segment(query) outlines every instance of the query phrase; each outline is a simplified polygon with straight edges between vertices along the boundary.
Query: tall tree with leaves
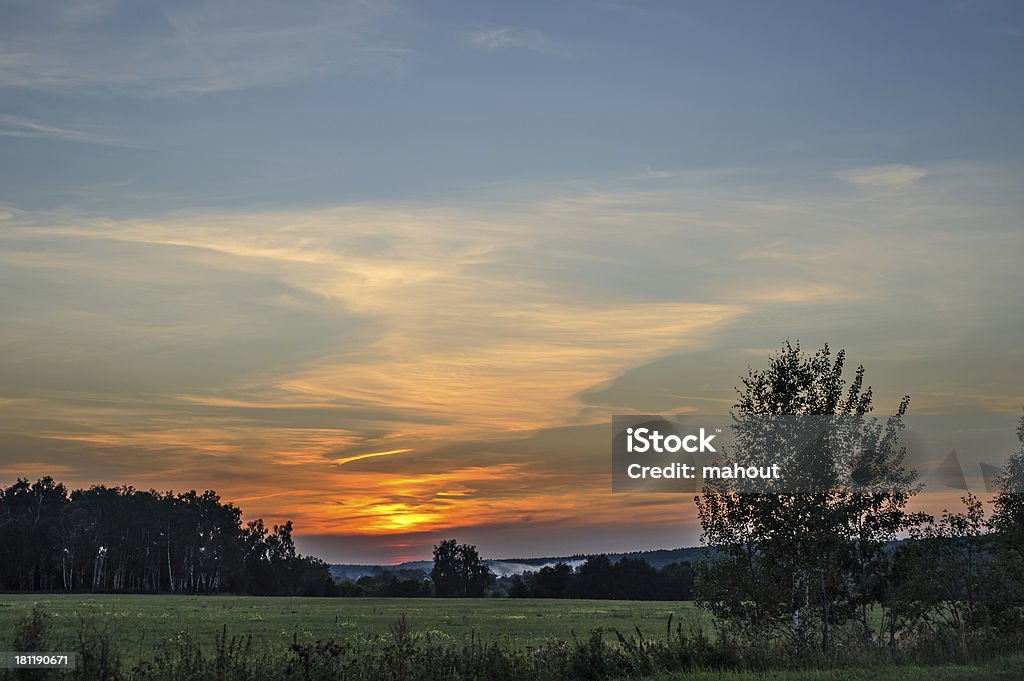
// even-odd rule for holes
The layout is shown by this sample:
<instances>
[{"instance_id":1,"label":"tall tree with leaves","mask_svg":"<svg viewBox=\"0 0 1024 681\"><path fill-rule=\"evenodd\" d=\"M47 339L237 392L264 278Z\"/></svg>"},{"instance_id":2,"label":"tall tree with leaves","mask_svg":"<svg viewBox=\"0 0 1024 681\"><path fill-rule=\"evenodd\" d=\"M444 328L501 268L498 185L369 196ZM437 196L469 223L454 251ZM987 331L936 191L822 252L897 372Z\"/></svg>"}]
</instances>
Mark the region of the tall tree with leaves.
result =
<instances>
[{"instance_id":1,"label":"tall tree with leaves","mask_svg":"<svg viewBox=\"0 0 1024 681\"><path fill-rule=\"evenodd\" d=\"M835 625L860 620L863 635L869 636L867 613L887 545L912 519L903 510L911 493L914 474L903 469L903 450L897 443L909 397L902 399L896 414L882 422L868 416L872 409L872 389L864 386L864 366L858 367L851 382L844 379L845 351L833 355L827 345L811 355L802 352L799 345L786 342L764 371L747 370L732 414L736 445L724 459L744 465L780 464L788 477L775 486L750 487L734 480L719 480L707 485L696 501L708 557L698 574L700 602L719 616L758 636L773 632L789 636L797 650L817 642L824 650L830 648Z\"/></svg>"},{"instance_id":2,"label":"tall tree with leaves","mask_svg":"<svg viewBox=\"0 0 1024 681\"><path fill-rule=\"evenodd\" d=\"M1020 450L1009 458L1007 465L998 480L998 492L994 501L995 510L992 520L992 527L1006 543L1024 551L1024 416L1022 416L1017 426L1017 436L1021 446Z\"/></svg>"},{"instance_id":3,"label":"tall tree with leaves","mask_svg":"<svg viewBox=\"0 0 1024 681\"><path fill-rule=\"evenodd\" d=\"M472 597L484 595L492 576L488 568L480 558L475 546L457 543L456 539L448 539L433 548L434 563L431 573L431 579L434 585L436 595L450 597Z\"/></svg>"},{"instance_id":4,"label":"tall tree with leaves","mask_svg":"<svg viewBox=\"0 0 1024 681\"><path fill-rule=\"evenodd\" d=\"M1024 628L1024 415L1018 423L1017 436L1021 446L1017 453L1011 456L998 482L998 492L994 500L994 510L990 523L992 533L998 594L991 618L1002 626L1013 626L1019 630Z\"/></svg>"}]
</instances>

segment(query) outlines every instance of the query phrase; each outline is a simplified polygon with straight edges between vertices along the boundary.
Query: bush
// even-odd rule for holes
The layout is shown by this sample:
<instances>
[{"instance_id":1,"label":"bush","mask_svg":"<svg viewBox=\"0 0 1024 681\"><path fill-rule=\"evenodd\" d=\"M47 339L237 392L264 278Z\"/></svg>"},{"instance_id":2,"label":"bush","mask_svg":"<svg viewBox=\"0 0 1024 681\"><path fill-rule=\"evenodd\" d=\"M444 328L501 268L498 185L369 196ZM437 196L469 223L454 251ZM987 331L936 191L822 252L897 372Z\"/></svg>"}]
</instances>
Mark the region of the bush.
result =
<instances>
[{"instance_id":1,"label":"bush","mask_svg":"<svg viewBox=\"0 0 1024 681\"><path fill-rule=\"evenodd\" d=\"M976 662L1019 649L1022 641L1012 635L976 637L964 645L961 632L944 631L920 637L900 648L851 643L826 655L820 651L794 655L792 645L722 629L713 639L699 630L688 630L669 619L664 638L646 639L638 629L634 633L594 630L586 639L552 640L538 646L519 648L483 640L474 634L460 643L431 631L416 632L404 616L396 621L387 635L305 643L294 642L287 650L267 650L255 645L251 636L232 637L225 626L209 651L185 632L162 644L152 658L127 669L108 632L94 622L82 621L74 648L78 656L78 668L71 673L42 670L0 673L0 679L53 678L99 681L255 681L272 678L282 681L453 681L487 679L494 681L598 681L706 671L759 671L843 667L869 667L898 663ZM14 639L25 649L50 644L45 613L36 607L21 623Z\"/></svg>"}]
</instances>

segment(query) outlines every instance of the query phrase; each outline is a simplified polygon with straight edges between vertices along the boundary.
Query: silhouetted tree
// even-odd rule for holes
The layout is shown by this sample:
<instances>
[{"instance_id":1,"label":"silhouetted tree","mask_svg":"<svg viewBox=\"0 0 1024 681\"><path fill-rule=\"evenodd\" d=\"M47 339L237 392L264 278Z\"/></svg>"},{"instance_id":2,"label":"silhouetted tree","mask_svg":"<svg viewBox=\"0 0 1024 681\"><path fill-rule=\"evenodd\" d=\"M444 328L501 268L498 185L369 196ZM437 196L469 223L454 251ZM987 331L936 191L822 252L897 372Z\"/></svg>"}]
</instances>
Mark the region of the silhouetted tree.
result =
<instances>
[{"instance_id":1,"label":"silhouetted tree","mask_svg":"<svg viewBox=\"0 0 1024 681\"><path fill-rule=\"evenodd\" d=\"M905 396L896 413L883 423L867 418L872 408L872 388L864 386L864 368L859 366L851 383L844 379L845 352L841 351L833 358L827 345L810 357L788 341L763 371L748 370L733 412L736 447L726 458L747 465L763 465L768 459L804 479L802 489L752 491L729 479L709 482L697 502L707 553L698 576L700 600L712 612L757 634L772 630L788 634L799 649L816 636L824 649L829 647L832 626L859 618L865 637L870 636L867 611L873 600L887 545L914 520L903 511L912 490L913 473L903 470L903 451L896 442L910 398ZM833 427L812 435L792 461L782 458L788 429L799 429L803 423L767 418L787 415L840 417ZM839 482L846 472L862 484L857 492ZM816 428L833 421L817 419Z\"/></svg>"},{"instance_id":2,"label":"silhouetted tree","mask_svg":"<svg viewBox=\"0 0 1024 681\"><path fill-rule=\"evenodd\" d=\"M455 539L448 539L435 546L433 552L434 561L431 577L436 595L450 597L471 597L484 595L492 577L490 571L480 558L475 547L467 544L458 544Z\"/></svg>"},{"instance_id":3,"label":"silhouetted tree","mask_svg":"<svg viewBox=\"0 0 1024 681\"><path fill-rule=\"evenodd\" d=\"M695 583L695 572L691 563L683 561L668 564L660 568L663 582L661 596L666 600L692 600Z\"/></svg>"},{"instance_id":4,"label":"silhouetted tree","mask_svg":"<svg viewBox=\"0 0 1024 681\"><path fill-rule=\"evenodd\" d=\"M378 574L370 575L365 575L357 579L354 584L358 589L358 595L381 597L407 597L430 596L426 572L419 570L400 570L384 570Z\"/></svg>"},{"instance_id":5,"label":"silhouetted tree","mask_svg":"<svg viewBox=\"0 0 1024 681\"><path fill-rule=\"evenodd\" d=\"M994 500L995 508L992 519L992 527L998 533L1001 540L1009 547L1024 551L1024 415L1018 423L1017 436L1021 446L1020 450L1009 458L1007 466L998 479L998 492Z\"/></svg>"},{"instance_id":6,"label":"silhouetted tree","mask_svg":"<svg viewBox=\"0 0 1024 681\"><path fill-rule=\"evenodd\" d=\"M998 481L999 490L994 500L994 511L990 520L990 526L993 532L992 550L995 558L992 577L997 581L996 594L992 604L990 616L993 623L999 626L1024 629L1024 415L1018 423L1017 436L1021 446L1017 453L1011 456L1005 469Z\"/></svg>"},{"instance_id":7,"label":"silhouetted tree","mask_svg":"<svg viewBox=\"0 0 1024 681\"><path fill-rule=\"evenodd\" d=\"M572 589L572 594L576 597L600 599L613 598L614 592L612 584L614 579L612 564L608 556L603 554L589 556L579 568L577 578Z\"/></svg>"},{"instance_id":8,"label":"silhouetted tree","mask_svg":"<svg viewBox=\"0 0 1024 681\"><path fill-rule=\"evenodd\" d=\"M565 596L572 574L572 568L564 562L560 562L552 566L544 566L536 573L534 589L534 597L545 598L561 598Z\"/></svg>"}]
</instances>

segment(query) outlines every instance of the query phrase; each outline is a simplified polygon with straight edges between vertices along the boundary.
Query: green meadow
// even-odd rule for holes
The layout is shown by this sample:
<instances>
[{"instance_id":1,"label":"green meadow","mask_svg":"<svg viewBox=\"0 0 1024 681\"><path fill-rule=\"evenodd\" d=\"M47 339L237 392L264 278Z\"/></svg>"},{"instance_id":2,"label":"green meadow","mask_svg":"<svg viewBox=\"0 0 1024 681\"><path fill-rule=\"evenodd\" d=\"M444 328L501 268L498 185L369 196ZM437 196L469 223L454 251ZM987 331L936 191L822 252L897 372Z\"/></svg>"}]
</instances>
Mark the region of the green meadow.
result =
<instances>
[{"instance_id":1,"label":"green meadow","mask_svg":"<svg viewBox=\"0 0 1024 681\"><path fill-rule=\"evenodd\" d=\"M787 670L763 672L735 672L693 671L648 677L639 681L949 681L1021 681L1024 677L1024 655L1008 655L982 662L959 665L953 664L918 665L912 664L851 667L817 670Z\"/></svg>"},{"instance_id":2,"label":"green meadow","mask_svg":"<svg viewBox=\"0 0 1024 681\"><path fill-rule=\"evenodd\" d=\"M518 650L576 638L582 647L594 629L607 631L611 643L617 631L632 639L638 630L647 641L666 640L669 618L689 629L700 628L714 637L711 618L691 602L506 599L367 598L319 598L222 596L17 594L0 596L0 649L7 648L20 622L38 603L47 615L53 652L72 649L82 625L106 632L126 663L151 659L158 648L190 639L209 654L216 649L218 635L225 631L231 636L252 636L254 648L273 655L294 643L307 644L325 640L365 642L383 634L382 641L392 640L402 626L437 643L460 643L471 639L499 643ZM745 681L959 681L971 679L1024 680L1024 655L997 655L968 664L901 664L864 658L858 663L823 669L795 669L771 671L695 670L647 677L647 681L667 681L671 679Z\"/></svg>"},{"instance_id":3,"label":"green meadow","mask_svg":"<svg viewBox=\"0 0 1024 681\"><path fill-rule=\"evenodd\" d=\"M74 635L84 619L106 628L125 650L151 650L155 645L186 633L202 644L211 644L226 626L229 635L250 635L266 646L284 647L296 640L304 642L388 633L402 615L415 633L429 633L437 640L460 641L472 635L516 645L537 644L554 639L586 638L594 628L635 634L637 626L646 638L664 637L670 614L675 622L710 627L711 618L690 602L507 599L341 598L159 595L68 595L20 594L0 596L0 632L13 631L18 621L38 602L49 616L56 638L65 639Z\"/></svg>"}]
</instances>

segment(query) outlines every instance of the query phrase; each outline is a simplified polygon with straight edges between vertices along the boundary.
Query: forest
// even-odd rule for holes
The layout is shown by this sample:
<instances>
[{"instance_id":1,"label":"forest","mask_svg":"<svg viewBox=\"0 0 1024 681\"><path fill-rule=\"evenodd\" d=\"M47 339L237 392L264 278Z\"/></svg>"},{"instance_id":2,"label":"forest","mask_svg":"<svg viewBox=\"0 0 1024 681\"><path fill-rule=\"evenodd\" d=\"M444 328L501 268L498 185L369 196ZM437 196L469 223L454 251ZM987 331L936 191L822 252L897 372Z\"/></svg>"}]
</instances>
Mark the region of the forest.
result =
<instances>
[{"instance_id":1,"label":"forest","mask_svg":"<svg viewBox=\"0 0 1024 681\"><path fill-rule=\"evenodd\" d=\"M11 591L63 591L281 594L315 595L328 593L333 585L326 562L296 553L291 521L268 529L260 518L243 524L241 510L212 491L179 493L136 490L130 486L110 487L101 485L71 491L49 476L32 483L22 478L0 491L0 540L6 551L0 566L0 589Z\"/></svg>"}]
</instances>

